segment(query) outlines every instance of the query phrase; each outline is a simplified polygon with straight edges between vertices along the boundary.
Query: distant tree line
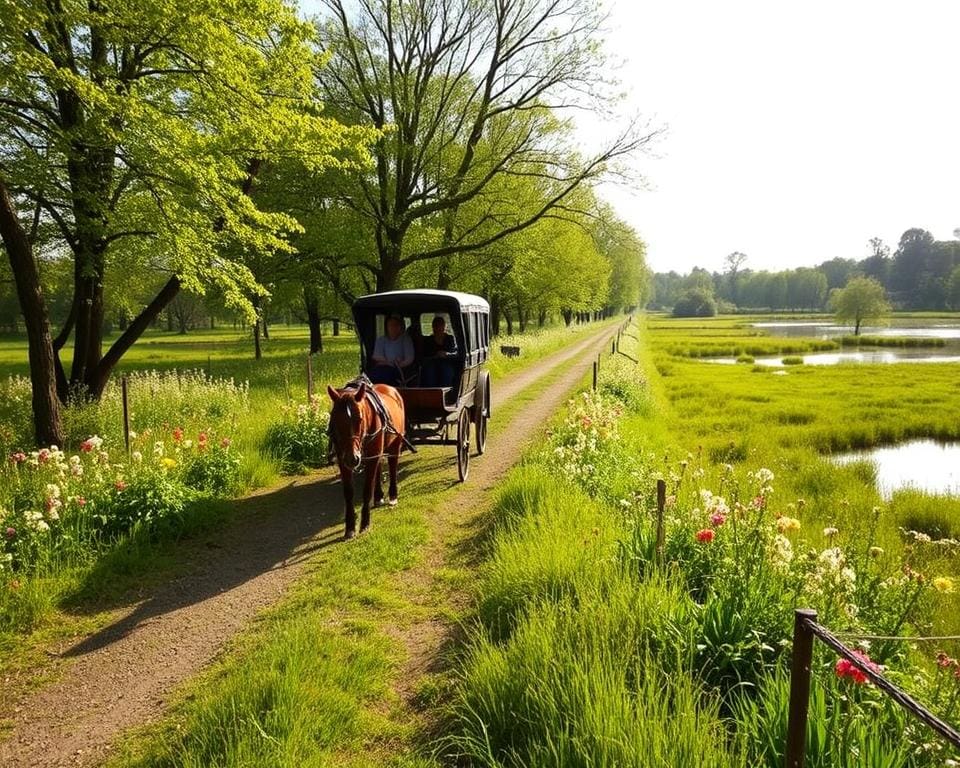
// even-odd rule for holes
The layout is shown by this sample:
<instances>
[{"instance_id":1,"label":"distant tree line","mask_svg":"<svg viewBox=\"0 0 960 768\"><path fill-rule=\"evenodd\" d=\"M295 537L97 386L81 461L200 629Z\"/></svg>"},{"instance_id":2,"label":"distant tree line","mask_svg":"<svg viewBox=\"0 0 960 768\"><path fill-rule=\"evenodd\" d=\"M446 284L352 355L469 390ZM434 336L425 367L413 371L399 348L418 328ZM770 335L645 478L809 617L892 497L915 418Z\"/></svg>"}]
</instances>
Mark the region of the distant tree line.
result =
<instances>
[{"instance_id":1,"label":"distant tree line","mask_svg":"<svg viewBox=\"0 0 960 768\"><path fill-rule=\"evenodd\" d=\"M649 307L659 309L678 309L677 314L692 316L714 314L718 311L816 311L828 308L831 294L857 277L871 277L881 285L894 308L908 310L960 310L960 230L954 233L957 239L938 241L926 230L914 228L904 232L894 253L879 237L869 240L869 255L860 260L838 257L823 262L815 267L803 267L778 271L755 271L747 267L747 255L737 252L727 255L723 272L713 272L697 267L684 276L674 271L654 274Z\"/></svg>"}]
</instances>

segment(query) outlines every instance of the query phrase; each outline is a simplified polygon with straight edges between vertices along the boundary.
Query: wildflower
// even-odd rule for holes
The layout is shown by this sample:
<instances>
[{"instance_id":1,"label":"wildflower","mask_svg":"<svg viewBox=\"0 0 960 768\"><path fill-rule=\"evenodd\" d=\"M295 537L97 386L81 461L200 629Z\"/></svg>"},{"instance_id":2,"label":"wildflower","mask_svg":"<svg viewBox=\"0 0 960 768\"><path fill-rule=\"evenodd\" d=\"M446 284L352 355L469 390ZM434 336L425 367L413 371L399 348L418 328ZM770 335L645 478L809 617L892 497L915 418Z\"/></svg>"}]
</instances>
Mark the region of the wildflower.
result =
<instances>
[{"instance_id":1,"label":"wildflower","mask_svg":"<svg viewBox=\"0 0 960 768\"><path fill-rule=\"evenodd\" d=\"M154 444L154 456L159 457L163 456L165 448L163 441L156 441Z\"/></svg>"},{"instance_id":2,"label":"wildflower","mask_svg":"<svg viewBox=\"0 0 960 768\"><path fill-rule=\"evenodd\" d=\"M136 440L138 436L138 435L135 431L131 430L130 430L128 434L130 440Z\"/></svg>"},{"instance_id":3,"label":"wildflower","mask_svg":"<svg viewBox=\"0 0 960 768\"><path fill-rule=\"evenodd\" d=\"M176 460L170 457L163 457L160 462L162 466L166 469L171 469L177 466Z\"/></svg>"},{"instance_id":4,"label":"wildflower","mask_svg":"<svg viewBox=\"0 0 960 768\"><path fill-rule=\"evenodd\" d=\"M37 459L40 464L45 464L50 458L51 454L48 449L44 448L37 452Z\"/></svg>"},{"instance_id":5,"label":"wildflower","mask_svg":"<svg viewBox=\"0 0 960 768\"><path fill-rule=\"evenodd\" d=\"M193 441L189 439L188 439L183 442L183 445L184 449L191 449L193 446Z\"/></svg>"},{"instance_id":6,"label":"wildflower","mask_svg":"<svg viewBox=\"0 0 960 768\"><path fill-rule=\"evenodd\" d=\"M86 505L86 500L83 496L79 496L75 498L75 502L78 506L82 507Z\"/></svg>"},{"instance_id":7,"label":"wildflower","mask_svg":"<svg viewBox=\"0 0 960 768\"><path fill-rule=\"evenodd\" d=\"M133 451L131 455L132 461L137 464L141 463L143 458L141 451Z\"/></svg>"},{"instance_id":8,"label":"wildflower","mask_svg":"<svg viewBox=\"0 0 960 768\"><path fill-rule=\"evenodd\" d=\"M827 538L831 538L837 535L840 531L835 527L828 527L823 529L823 536Z\"/></svg>"},{"instance_id":9,"label":"wildflower","mask_svg":"<svg viewBox=\"0 0 960 768\"><path fill-rule=\"evenodd\" d=\"M24 462L27 458L26 454L20 451L14 453L10 455L10 460L14 465L18 465Z\"/></svg>"},{"instance_id":10,"label":"wildflower","mask_svg":"<svg viewBox=\"0 0 960 768\"><path fill-rule=\"evenodd\" d=\"M780 533L800 530L801 524L799 520L791 517L784 516L777 519L777 527Z\"/></svg>"},{"instance_id":11,"label":"wildflower","mask_svg":"<svg viewBox=\"0 0 960 768\"><path fill-rule=\"evenodd\" d=\"M840 658L835 665L835 672L838 678L848 678L857 684L864 684L868 679L865 673L851 661L845 658ZM870 659L868 655L862 652L854 650L853 654L863 666L871 671L876 673L880 672L880 667Z\"/></svg>"},{"instance_id":12,"label":"wildflower","mask_svg":"<svg viewBox=\"0 0 960 768\"><path fill-rule=\"evenodd\" d=\"M937 653L936 660L937 666L941 668L947 668L951 666L955 663L955 660L950 657L943 651Z\"/></svg>"},{"instance_id":13,"label":"wildflower","mask_svg":"<svg viewBox=\"0 0 960 768\"><path fill-rule=\"evenodd\" d=\"M716 527L720 526L724 524L726 520L726 517L723 513L717 512L710 516L710 521L712 526Z\"/></svg>"},{"instance_id":14,"label":"wildflower","mask_svg":"<svg viewBox=\"0 0 960 768\"><path fill-rule=\"evenodd\" d=\"M115 488L118 492L122 492L127 488L127 484L125 482L122 478L118 478L114 484Z\"/></svg>"},{"instance_id":15,"label":"wildflower","mask_svg":"<svg viewBox=\"0 0 960 768\"><path fill-rule=\"evenodd\" d=\"M16 535L16 529L12 527L8 526L5 530L5 536L8 540L12 540Z\"/></svg>"},{"instance_id":16,"label":"wildflower","mask_svg":"<svg viewBox=\"0 0 960 768\"><path fill-rule=\"evenodd\" d=\"M227 437L225 437L221 439L220 444L221 448L225 449L229 447L231 444L231 440Z\"/></svg>"},{"instance_id":17,"label":"wildflower","mask_svg":"<svg viewBox=\"0 0 960 768\"><path fill-rule=\"evenodd\" d=\"M932 585L936 591L947 594L953 593L955 587L954 581L951 578L944 576L940 576L932 579Z\"/></svg>"},{"instance_id":18,"label":"wildflower","mask_svg":"<svg viewBox=\"0 0 960 768\"><path fill-rule=\"evenodd\" d=\"M173 431L172 436L174 441L178 443L182 441L184 432L183 428L177 426Z\"/></svg>"},{"instance_id":19,"label":"wildflower","mask_svg":"<svg viewBox=\"0 0 960 768\"><path fill-rule=\"evenodd\" d=\"M204 432L200 432L198 436L198 450L203 451L207 448L208 438L207 434Z\"/></svg>"},{"instance_id":20,"label":"wildflower","mask_svg":"<svg viewBox=\"0 0 960 768\"><path fill-rule=\"evenodd\" d=\"M712 529L702 529L697 531L695 535L696 540L701 543L708 543L714 541L715 534Z\"/></svg>"},{"instance_id":21,"label":"wildflower","mask_svg":"<svg viewBox=\"0 0 960 768\"><path fill-rule=\"evenodd\" d=\"M884 550L880 547L876 546L871 546L868 551L869 556L874 558L878 558L884 554Z\"/></svg>"}]
</instances>

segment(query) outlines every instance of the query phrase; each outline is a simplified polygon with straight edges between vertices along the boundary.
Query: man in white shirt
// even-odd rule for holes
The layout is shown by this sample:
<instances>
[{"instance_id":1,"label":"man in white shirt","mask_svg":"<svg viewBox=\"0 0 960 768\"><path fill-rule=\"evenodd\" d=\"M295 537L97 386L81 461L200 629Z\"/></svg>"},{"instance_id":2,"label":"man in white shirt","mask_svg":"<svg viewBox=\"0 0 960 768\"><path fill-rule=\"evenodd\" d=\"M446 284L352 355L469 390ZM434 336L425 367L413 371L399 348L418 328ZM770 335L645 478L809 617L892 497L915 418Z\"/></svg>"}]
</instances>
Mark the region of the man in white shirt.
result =
<instances>
[{"instance_id":1,"label":"man in white shirt","mask_svg":"<svg viewBox=\"0 0 960 768\"><path fill-rule=\"evenodd\" d=\"M387 319L386 328L386 335L376 338L372 359L374 366L369 372L370 379L375 383L382 383L398 387L402 382L401 377L401 370L414 362L415 354L412 341L405 331L403 318L396 316L391 316Z\"/></svg>"}]
</instances>

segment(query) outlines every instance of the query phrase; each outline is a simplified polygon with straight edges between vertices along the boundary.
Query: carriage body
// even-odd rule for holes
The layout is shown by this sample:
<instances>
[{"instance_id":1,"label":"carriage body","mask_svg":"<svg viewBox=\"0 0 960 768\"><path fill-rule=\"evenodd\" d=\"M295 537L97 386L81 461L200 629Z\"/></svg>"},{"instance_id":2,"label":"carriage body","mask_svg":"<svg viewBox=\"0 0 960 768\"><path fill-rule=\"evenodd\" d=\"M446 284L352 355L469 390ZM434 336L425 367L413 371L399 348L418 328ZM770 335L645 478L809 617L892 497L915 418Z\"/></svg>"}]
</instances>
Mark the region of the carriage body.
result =
<instances>
[{"instance_id":1,"label":"carriage body","mask_svg":"<svg viewBox=\"0 0 960 768\"><path fill-rule=\"evenodd\" d=\"M481 454L485 447L487 421L490 416L490 378L485 366L490 354L489 304L481 297L460 292L421 289L394 291L364 296L355 300L352 307L355 327L360 344L360 372L369 372L376 338L385 333L387 317L394 315L404 318L405 332L411 339L415 353L414 365L403 371L404 384L397 388L405 405L407 439L415 445L436 444L457 446L458 473L463 481L468 474L472 424L475 449ZM424 339L430 335L433 317L440 315L446 319L447 330L456 339L457 355L449 360L456 371L451 387L420 386Z\"/></svg>"}]
</instances>

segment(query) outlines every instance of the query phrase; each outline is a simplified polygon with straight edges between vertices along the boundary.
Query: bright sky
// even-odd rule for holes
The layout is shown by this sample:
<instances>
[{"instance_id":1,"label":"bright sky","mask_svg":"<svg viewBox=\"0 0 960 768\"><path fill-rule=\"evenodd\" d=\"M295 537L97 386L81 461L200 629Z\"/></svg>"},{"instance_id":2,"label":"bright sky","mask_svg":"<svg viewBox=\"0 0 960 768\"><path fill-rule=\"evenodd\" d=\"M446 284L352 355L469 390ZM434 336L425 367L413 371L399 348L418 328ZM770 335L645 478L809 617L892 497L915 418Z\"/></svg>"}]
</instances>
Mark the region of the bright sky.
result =
<instances>
[{"instance_id":1,"label":"bright sky","mask_svg":"<svg viewBox=\"0 0 960 768\"><path fill-rule=\"evenodd\" d=\"M864 258L869 237L880 236L894 249L903 230L919 226L946 240L960 224L960 67L956 53L960 39L960 3L950 0L808 0L800 4L754 0L602 0L611 11L608 51L623 63L618 73L627 94L624 114L640 113L669 129L651 157L640 157L634 164L647 180L649 188L636 193L605 187L603 194L648 243L648 261L656 271L687 271L695 265L721 271L725 255L736 250L746 253L751 269L773 269L815 264L835 256ZM584 125L584 145L598 140L595 129ZM317 12L317 0L300 0L306 12Z\"/></svg>"},{"instance_id":2,"label":"bright sky","mask_svg":"<svg viewBox=\"0 0 960 768\"><path fill-rule=\"evenodd\" d=\"M632 196L607 190L606 195L648 243L648 259L654 270L722 269L724 255L738 249L748 255L747 266L757 269L815 264L835 256L861 258L867 255L867 239L878 235L894 248L903 230L917 225L946 240L960 224L960 93L957 88L960 4L949 0L915 0L909 3L886 0L812 0L792 4L763 0L663 0L656 2L608 1L612 10L610 49L625 60L621 78L628 91L629 109L654 116L669 129L654 158L642 158L637 164L651 188Z\"/></svg>"}]
</instances>

